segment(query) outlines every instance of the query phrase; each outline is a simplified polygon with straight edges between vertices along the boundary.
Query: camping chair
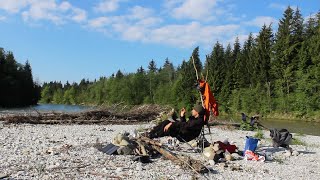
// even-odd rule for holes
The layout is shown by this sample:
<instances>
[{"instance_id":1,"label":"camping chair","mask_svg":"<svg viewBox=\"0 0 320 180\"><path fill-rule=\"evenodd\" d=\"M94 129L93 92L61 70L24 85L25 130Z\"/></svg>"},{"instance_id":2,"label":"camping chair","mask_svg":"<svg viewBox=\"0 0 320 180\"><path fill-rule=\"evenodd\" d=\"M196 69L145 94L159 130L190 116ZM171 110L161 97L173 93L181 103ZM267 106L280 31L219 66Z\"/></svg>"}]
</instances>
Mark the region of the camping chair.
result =
<instances>
[{"instance_id":1,"label":"camping chair","mask_svg":"<svg viewBox=\"0 0 320 180\"><path fill-rule=\"evenodd\" d=\"M205 125L204 125L201 130L198 136L194 139L192 140L195 140L197 144L197 147L200 147L200 150L197 149L190 144L180 136L178 135L177 139L181 142L182 142L188 145L194 152L198 152L201 153L203 152L205 147L209 146L209 143L205 137ZM209 133L211 136L210 127L208 125L207 126L209 129Z\"/></svg>"}]
</instances>

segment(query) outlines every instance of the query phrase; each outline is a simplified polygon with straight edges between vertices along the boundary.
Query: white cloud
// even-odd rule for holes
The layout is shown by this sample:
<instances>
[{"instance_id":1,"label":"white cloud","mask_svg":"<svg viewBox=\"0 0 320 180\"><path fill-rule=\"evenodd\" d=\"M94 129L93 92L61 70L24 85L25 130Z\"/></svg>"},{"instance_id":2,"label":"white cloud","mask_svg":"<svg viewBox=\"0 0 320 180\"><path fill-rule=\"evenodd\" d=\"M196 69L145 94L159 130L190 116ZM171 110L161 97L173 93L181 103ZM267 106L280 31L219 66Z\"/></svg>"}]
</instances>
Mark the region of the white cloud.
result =
<instances>
[{"instance_id":1,"label":"white cloud","mask_svg":"<svg viewBox=\"0 0 320 180\"><path fill-rule=\"evenodd\" d=\"M79 23L85 21L87 18L87 14L85 10L72 6L69 2L65 1L60 3L55 0L0 0L0 9L4 10L10 13L21 13L22 18L26 21L36 21L45 20L50 21L56 24L62 24L70 20Z\"/></svg>"},{"instance_id":2,"label":"white cloud","mask_svg":"<svg viewBox=\"0 0 320 180\"><path fill-rule=\"evenodd\" d=\"M84 10L73 6L68 2L64 1L59 4L54 0L45 0L47 1L39 0L29 0L27 6L21 14L24 20L27 21L34 21L47 20L52 22L56 24L63 24L70 20L78 23L86 21L87 17L87 12Z\"/></svg>"},{"instance_id":3,"label":"white cloud","mask_svg":"<svg viewBox=\"0 0 320 180\"><path fill-rule=\"evenodd\" d=\"M6 19L6 17L4 16L0 16L0 21L5 21Z\"/></svg>"},{"instance_id":4,"label":"white cloud","mask_svg":"<svg viewBox=\"0 0 320 180\"><path fill-rule=\"evenodd\" d=\"M282 4L276 3L271 3L271 5L270 3L268 7L270 8L282 10L282 11L286 9L287 7L287 6Z\"/></svg>"},{"instance_id":5,"label":"white cloud","mask_svg":"<svg viewBox=\"0 0 320 180\"><path fill-rule=\"evenodd\" d=\"M33 3L30 3L30 7L29 9L22 12L23 19L26 21L31 20L48 20L52 21L57 24L59 24L63 22L62 17L61 17L57 14L53 12L57 9L58 9L57 4L52 0L48 1L33 1Z\"/></svg>"},{"instance_id":6,"label":"white cloud","mask_svg":"<svg viewBox=\"0 0 320 180\"><path fill-rule=\"evenodd\" d=\"M63 11L67 11L72 8L72 5L68 2L65 1L61 3L59 7L59 9Z\"/></svg>"},{"instance_id":7,"label":"white cloud","mask_svg":"<svg viewBox=\"0 0 320 180\"><path fill-rule=\"evenodd\" d=\"M136 25L139 25L145 27L151 26L155 26L160 24L164 21L160 18L153 17L149 17L147 18L141 19L140 21L136 22Z\"/></svg>"},{"instance_id":8,"label":"white cloud","mask_svg":"<svg viewBox=\"0 0 320 180\"><path fill-rule=\"evenodd\" d=\"M195 45L202 45L206 46L211 45L211 43L217 40L224 41L228 39L232 35L239 29L238 25L211 26L210 25L206 26L201 24L198 22L191 22L191 23L180 25L174 24L155 27L142 26L138 24L133 24L129 25L128 23L116 23L111 26L117 34L120 37L125 40L132 41L136 41L148 43L154 43L165 44L182 48L191 47Z\"/></svg>"},{"instance_id":9,"label":"white cloud","mask_svg":"<svg viewBox=\"0 0 320 180\"><path fill-rule=\"evenodd\" d=\"M265 16L259 16L254 19L250 21L244 23L244 24L253 26L262 27L264 24L269 25L270 23L275 24L279 21L273 17Z\"/></svg>"},{"instance_id":10,"label":"white cloud","mask_svg":"<svg viewBox=\"0 0 320 180\"><path fill-rule=\"evenodd\" d=\"M72 15L73 14L71 19L74 20L74 21L79 23L87 20L87 13L86 11L79 8L72 8L72 13L73 11Z\"/></svg>"},{"instance_id":11,"label":"white cloud","mask_svg":"<svg viewBox=\"0 0 320 180\"><path fill-rule=\"evenodd\" d=\"M116 11L119 7L119 4L120 0L105 0L101 2L96 6L94 8L97 12L101 12L104 13Z\"/></svg>"},{"instance_id":12,"label":"white cloud","mask_svg":"<svg viewBox=\"0 0 320 180\"><path fill-rule=\"evenodd\" d=\"M100 28L106 26L110 24L112 20L110 18L106 17L99 17L94 19L93 19L88 22L89 27L94 28Z\"/></svg>"},{"instance_id":13,"label":"white cloud","mask_svg":"<svg viewBox=\"0 0 320 180\"><path fill-rule=\"evenodd\" d=\"M214 19L214 12L215 14L214 8L215 8L217 4L217 0L184 0L182 4L177 2L173 4L175 5L179 4L179 6L172 9L172 16L178 19L183 19L185 18L197 20L210 20ZM168 2L170 3L172 1L167 1L168 4Z\"/></svg>"},{"instance_id":14,"label":"white cloud","mask_svg":"<svg viewBox=\"0 0 320 180\"><path fill-rule=\"evenodd\" d=\"M175 7L179 4L183 2L185 0L165 0L164 4L163 4L165 8L169 9L173 9Z\"/></svg>"},{"instance_id":15,"label":"white cloud","mask_svg":"<svg viewBox=\"0 0 320 180\"><path fill-rule=\"evenodd\" d=\"M88 22L88 27L93 29L98 28L104 27L109 25L114 27L113 28L117 31L123 31L120 29L124 28L128 28L132 25L136 26L149 27L161 24L163 21L162 19L154 16L153 13L154 13L153 9L145 8L140 6L136 6L130 9L129 8L129 13L124 15L118 16L107 16L99 17L92 19Z\"/></svg>"},{"instance_id":16,"label":"white cloud","mask_svg":"<svg viewBox=\"0 0 320 180\"><path fill-rule=\"evenodd\" d=\"M157 43L173 45L179 47L191 47L195 45L205 45L205 46L209 45L215 41L220 40L218 41L223 41L229 36L235 33L240 26L234 25L210 26L212 25L204 26L197 22L192 22L184 25L168 25L158 28L151 30L148 41Z\"/></svg>"},{"instance_id":17,"label":"white cloud","mask_svg":"<svg viewBox=\"0 0 320 180\"><path fill-rule=\"evenodd\" d=\"M309 14L309 15L304 17L304 22L308 22L310 19L311 18L316 19L317 15L317 13L311 13L313 14Z\"/></svg>"},{"instance_id":18,"label":"white cloud","mask_svg":"<svg viewBox=\"0 0 320 180\"><path fill-rule=\"evenodd\" d=\"M29 1L30 0L0 0L0 9L2 9L10 13L17 13L23 8L28 5Z\"/></svg>"},{"instance_id":19,"label":"white cloud","mask_svg":"<svg viewBox=\"0 0 320 180\"><path fill-rule=\"evenodd\" d=\"M142 6L134 6L134 7L130 9L131 17L137 19L141 19L151 16L153 13L153 9L141 7Z\"/></svg>"},{"instance_id":20,"label":"white cloud","mask_svg":"<svg viewBox=\"0 0 320 180\"><path fill-rule=\"evenodd\" d=\"M218 40L222 42L226 41L237 32L238 32L240 27L237 25L233 24L217 26L213 25L205 25L196 21L179 24L175 22L170 23L166 22L162 18L158 17L153 9L147 8L140 6L134 6L125 14L118 16L104 16L95 18L88 21L87 27L96 31L105 33L109 36L120 38L127 41L134 41L148 43L154 43L163 44L185 48L186 47L191 47L195 45L201 45L208 46ZM170 0L172 6L182 2L182 0Z\"/></svg>"}]
</instances>

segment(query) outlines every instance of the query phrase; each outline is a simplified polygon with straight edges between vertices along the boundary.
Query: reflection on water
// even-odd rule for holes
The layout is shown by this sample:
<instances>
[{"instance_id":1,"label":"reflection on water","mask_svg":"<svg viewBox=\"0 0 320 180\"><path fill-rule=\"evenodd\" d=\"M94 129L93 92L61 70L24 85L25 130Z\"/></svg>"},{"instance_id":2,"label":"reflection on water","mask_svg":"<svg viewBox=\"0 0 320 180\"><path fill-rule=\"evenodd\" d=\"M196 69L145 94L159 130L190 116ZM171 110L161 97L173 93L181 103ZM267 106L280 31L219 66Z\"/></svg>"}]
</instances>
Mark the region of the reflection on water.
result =
<instances>
[{"instance_id":1,"label":"reflection on water","mask_svg":"<svg viewBox=\"0 0 320 180\"><path fill-rule=\"evenodd\" d=\"M80 112L86 110L88 110L94 108L94 107L85 106L73 105L69 105L51 104L39 104L37 105L24 108L3 109L0 109L0 114L15 113L25 113L37 111L44 112L52 112L50 111L59 112Z\"/></svg>"}]
</instances>

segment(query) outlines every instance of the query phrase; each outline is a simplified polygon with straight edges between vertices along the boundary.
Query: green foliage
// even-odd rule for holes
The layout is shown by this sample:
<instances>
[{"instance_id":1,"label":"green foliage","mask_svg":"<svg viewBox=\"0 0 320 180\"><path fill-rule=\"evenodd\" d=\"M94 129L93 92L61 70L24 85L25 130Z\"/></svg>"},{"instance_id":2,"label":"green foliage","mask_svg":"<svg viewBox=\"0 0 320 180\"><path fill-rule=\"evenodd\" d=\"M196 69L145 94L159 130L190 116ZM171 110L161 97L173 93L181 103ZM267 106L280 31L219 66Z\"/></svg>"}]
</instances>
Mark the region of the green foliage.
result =
<instances>
[{"instance_id":1,"label":"green foliage","mask_svg":"<svg viewBox=\"0 0 320 180\"><path fill-rule=\"evenodd\" d=\"M208 74L207 80L219 104L220 112L227 114L235 114L239 112L273 114L294 114L300 118L319 118L320 108L320 13L304 22L299 9L294 10L288 7L279 22L278 30L274 33L271 25L263 25L259 33L256 37L250 34L242 47L237 37L233 45L228 44L225 49L219 41L214 44L211 52L207 55L204 67L199 57L199 47L195 48L189 58L176 67L167 57L162 66L158 67L153 59L149 62L147 71L141 65L135 73L125 74L119 70L113 75L109 77L103 77L92 82L83 79L79 84L75 83L71 84L67 83L55 82L43 83L41 95L41 102L46 103L89 104L104 105L117 104L136 105L146 103L169 105L179 108L183 106L190 110L194 103L201 100L199 94L195 87L196 75L193 63L193 59L200 79ZM1 52L0 57L0 62L5 62L5 69L1 63L0 68L6 71L11 71L21 66L14 63L12 54L5 54ZM3 77L0 72L1 83L9 83L13 86L19 87L14 76ZM242 124L242 129L250 129L247 124ZM28 64L25 68L26 72L30 72ZM16 101L15 97L11 98Z\"/></svg>"},{"instance_id":2,"label":"green foliage","mask_svg":"<svg viewBox=\"0 0 320 180\"><path fill-rule=\"evenodd\" d=\"M264 139L264 135L262 131L263 130L257 129L257 131L255 135L253 136L256 138L260 139Z\"/></svg>"},{"instance_id":3,"label":"green foliage","mask_svg":"<svg viewBox=\"0 0 320 180\"><path fill-rule=\"evenodd\" d=\"M252 131L254 128L249 124L251 123L243 122L240 124L240 128L238 129L242 130L247 131Z\"/></svg>"},{"instance_id":4,"label":"green foliage","mask_svg":"<svg viewBox=\"0 0 320 180\"><path fill-rule=\"evenodd\" d=\"M292 138L291 145L301 145L306 146L307 144L298 138L294 137L296 138Z\"/></svg>"},{"instance_id":5,"label":"green foliage","mask_svg":"<svg viewBox=\"0 0 320 180\"><path fill-rule=\"evenodd\" d=\"M0 103L0 107L16 107L32 105L36 104L40 98L40 87L37 83L33 81L32 71L31 66L28 61L23 65L16 61L12 52L5 52L3 48L0 48Z\"/></svg>"}]
</instances>

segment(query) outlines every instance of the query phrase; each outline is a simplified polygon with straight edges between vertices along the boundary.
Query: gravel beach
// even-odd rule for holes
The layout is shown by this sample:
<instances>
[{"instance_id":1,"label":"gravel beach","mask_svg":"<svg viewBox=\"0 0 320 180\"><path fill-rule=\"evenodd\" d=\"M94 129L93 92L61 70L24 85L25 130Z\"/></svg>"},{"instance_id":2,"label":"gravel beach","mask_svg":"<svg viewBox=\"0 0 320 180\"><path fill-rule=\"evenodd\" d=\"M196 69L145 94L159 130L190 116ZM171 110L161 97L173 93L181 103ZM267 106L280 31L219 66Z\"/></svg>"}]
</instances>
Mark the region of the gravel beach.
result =
<instances>
[{"instance_id":1,"label":"gravel beach","mask_svg":"<svg viewBox=\"0 0 320 180\"><path fill-rule=\"evenodd\" d=\"M0 122L0 180L2 176L9 179L192 179L196 178L201 179L319 179L320 175L320 137L316 136L302 135L293 134L294 138L298 139L304 145L291 145L294 152L291 156L282 148L275 148L271 147L271 142L268 131L264 131L264 138L259 142L258 151L265 152L268 156L267 161L263 162L247 161L243 159L233 161L226 163L211 164L203 158L200 153L194 153L186 148L186 151L175 153L183 153L200 160L211 170L208 174L200 175L190 170L181 168L170 161L163 158L152 159L151 163L144 164L131 160L135 156L112 155L108 155L99 151L95 147L95 143L100 143L107 144L112 142L113 137L122 132L133 132L134 129L142 129L151 127L153 124L129 125L46 125L12 124L5 125ZM222 141L226 139L236 144L241 151L243 149L246 136L253 136L256 132L222 129L223 128L211 127L212 136L206 135L206 138L210 141ZM161 141L165 142L167 138L161 138Z\"/></svg>"}]
</instances>

